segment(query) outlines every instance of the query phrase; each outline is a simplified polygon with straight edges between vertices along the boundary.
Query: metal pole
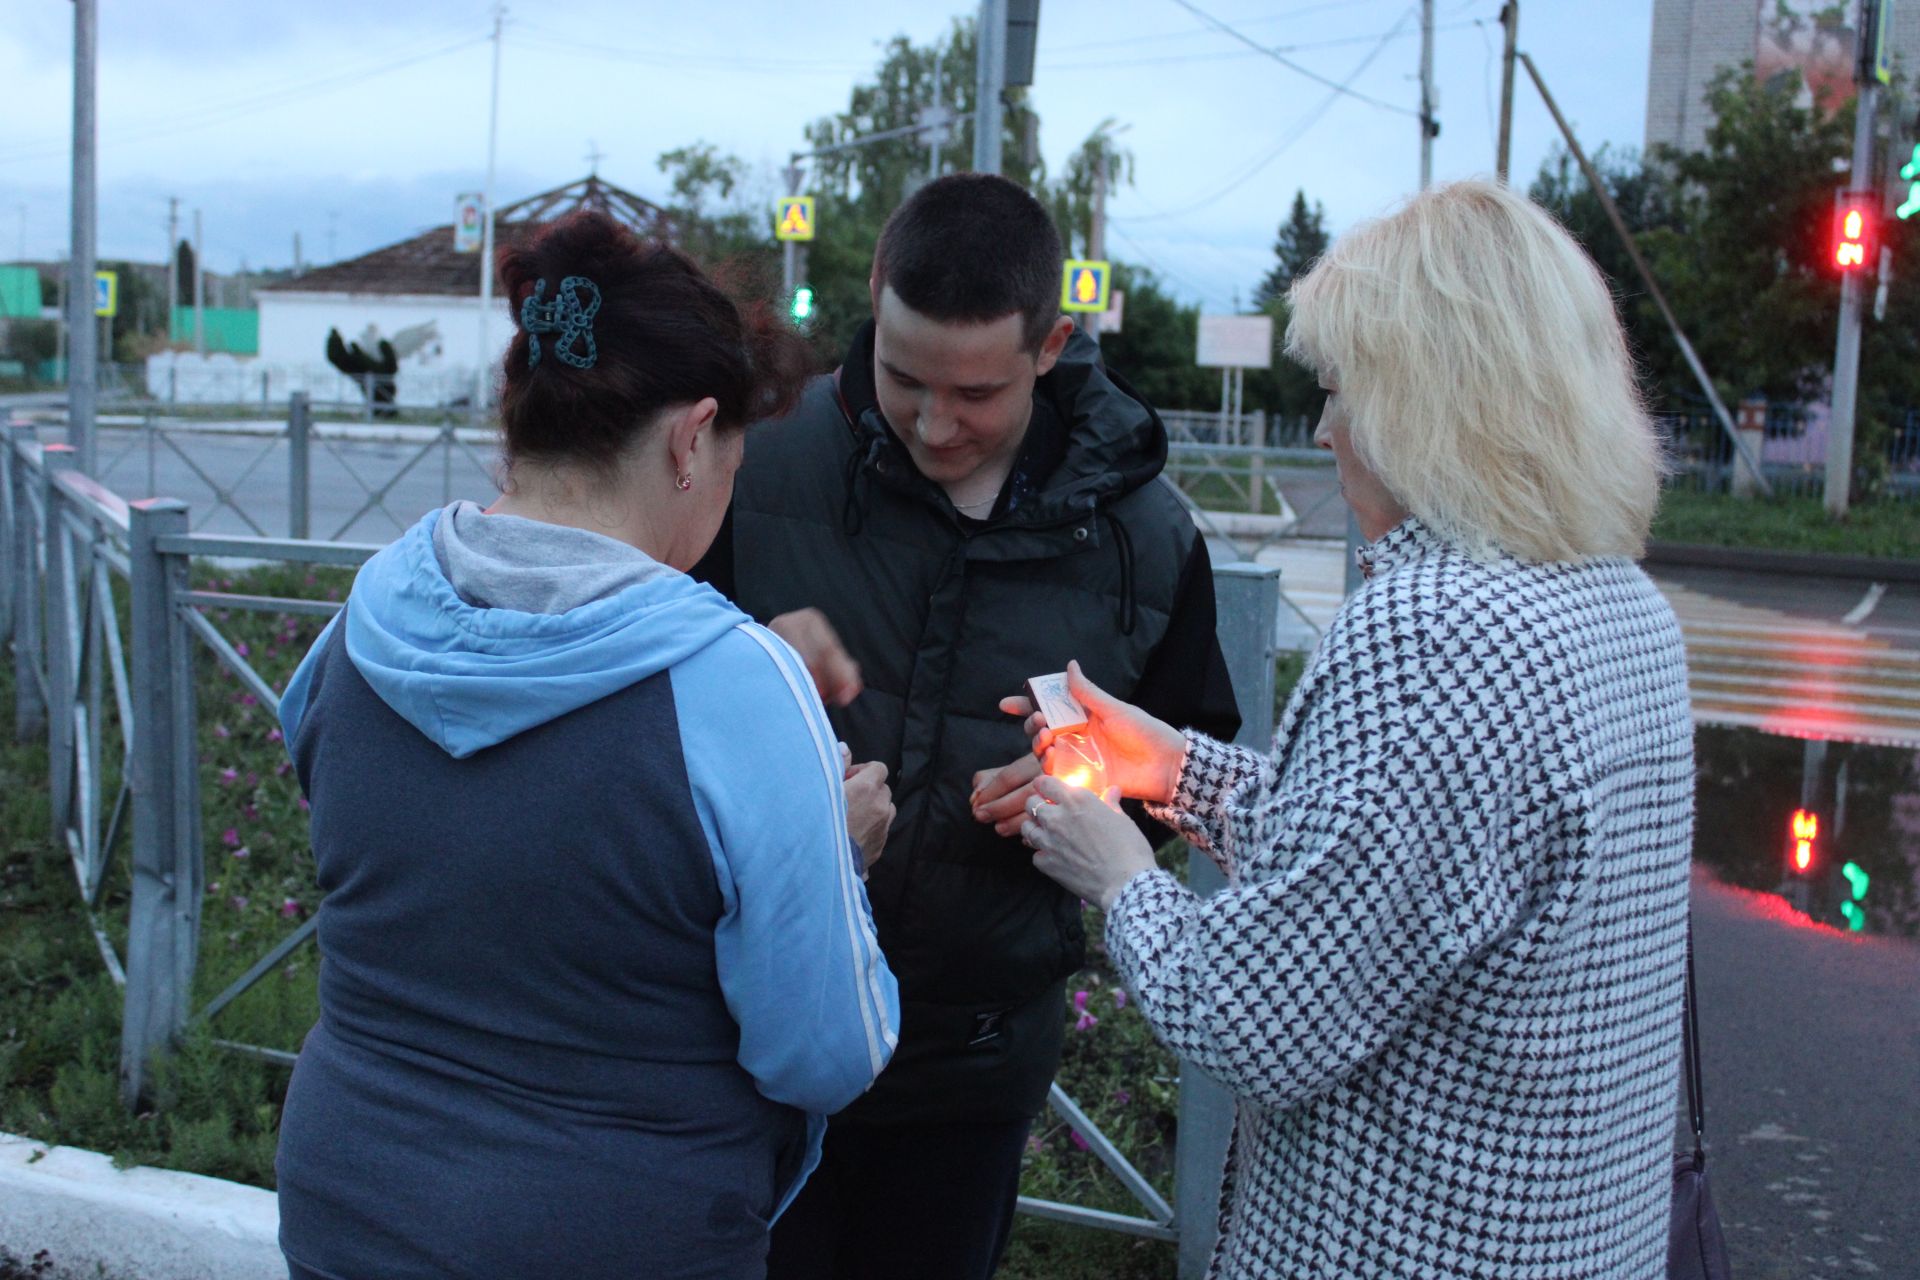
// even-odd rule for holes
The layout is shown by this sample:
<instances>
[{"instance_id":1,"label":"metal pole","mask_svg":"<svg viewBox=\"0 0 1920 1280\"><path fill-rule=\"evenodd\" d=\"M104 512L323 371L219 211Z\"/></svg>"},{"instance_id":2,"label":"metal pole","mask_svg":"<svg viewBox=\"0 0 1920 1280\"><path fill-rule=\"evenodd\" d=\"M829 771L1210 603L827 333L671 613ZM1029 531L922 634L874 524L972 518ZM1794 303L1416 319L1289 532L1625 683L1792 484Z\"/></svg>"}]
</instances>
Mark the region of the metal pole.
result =
<instances>
[{"instance_id":1,"label":"metal pole","mask_svg":"<svg viewBox=\"0 0 1920 1280\"><path fill-rule=\"evenodd\" d=\"M42 656L44 649L43 587L39 563L39 530L33 518L32 496L36 493L44 499L46 484L39 446L29 445L33 428L15 425L7 430L5 443L12 457L11 484L14 513L14 541L10 549L12 578L15 717L15 741L27 744L42 735L46 728L46 706L42 691Z\"/></svg>"},{"instance_id":2,"label":"metal pole","mask_svg":"<svg viewBox=\"0 0 1920 1280\"><path fill-rule=\"evenodd\" d=\"M1218 1197L1227 1147L1234 1121L1234 1104L1231 1092L1186 1060L1180 1063L1175 1182L1179 1280L1199 1280L1205 1273L1214 1248L1218 1221ZM1241 563L1219 566L1214 572L1219 639L1243 722L1236 743L1264 753L1272 750L1274 675L1274 636L1280 598L1280 569ZM1207 855L1196 851L1189 854L1189 886L1203 898L1222 888L1225 878Z\"/></svg>"},{"instance_id":3,"label":"metal pole","mask_svg":"<svg viewBox=\"0 0 1920 1280\"><path fill-rule=\"evenodd\" d=\"M942 143L945 135L940 127L928 130L929 154L928 180L932 181L940 177ZM934 52L934 69L933 102L936 113L943 107L943 50L937 46Z\"/></svg>"},{"instance_id":4,"label":"metal pole","mask_svg":"<svg viewBox=\"0 0 1920 1280\"><path fill-rule=\"evenodd\" d=\"M1106 135L1103 131L1095 136L1097 147L1094 189L1088 245L1088 257L1097 261L1105 260L1105 207L1109 182L1109 159ZM1102 321L1101 312L1081 313L1084 330L1097 344L1100 336Z\"/></svg>"},{"instance_id":5,"label":"metal pole","mask_svg":"<svg viewBox=\"0 0 1920 1280\"><path fill-rule=\"evenodd\" d=\"M973 169L978 172L999 174L1002 162L1003 92L1005 71L1005 40L1006 18L1005 0L981 0L976 39L976 66L975 125Z\"/></svg>"},{"instance_id":6,"label":"metal pole","mask_svg":"<svg viewBox=\"0 0 1920 1280\"><path fill-rule=\"evenodd\" d=\"M1863 307L1866 295L1863 268L1843 273L1833 378L1833 393L1827 439L1824 505L1829 517L1844 518L1849 511L1857 405L1859 361ZM1873 136L1879 86L1870 72L1862 77L1858 90L1850 188L1857 191L1875 189L1873 166ZM1862 37L1870 38L1872 22L1862 23Z\"/></svg>"},{"instance_id":7,"label":"metal pole","mask_svg":"<svg viewBox=\"0 0 1920 1280\"><path fill-rule=\"evenodd\" d=\"M495 244L494 199L500 89L502 30L506 9L503 3L494 6L493 50L487 174L483 197L483 234L478 337L472 417L477 425L482 419L488 404L492 349L490 337Z\"/></svg>"},{"instance_id":8,"label":"metal pole","mask_svg":"<svg viewBox=\"0 0 1920 1280\"><path fill-rule=\"evenodd\" d=\"M92 476L96 465L95 426L98 385L98 341L94 303L95 286L97 194L95 185L97 16L97 0L74 0L74 79L71 210L71 238L66 301L68 309L68 442L75 447L74 467Z\"/></svg>"},{"instance_id":9,"label":"metal pole","mask_svg":"<svg viewBox=\"0 0 1920 1280\"><path fill-rule=\"evenodd\" d=\"M167 271L167 309L166 328L169 345L174 341L176 331L176 316L179 308L178 253L178 197L169 197Z\"/></svg>"},{"instance_id":10,"label":"metal pole","mask_svg":"<svg viewBox=\"0 0 1920 1280\"><path fill-rule=\"evenodd\" d=\"M197 768L192 752L181 753L174 713L181 702L174 685L175 657L186 640L174 615L174 591L185 588L184 558L164 556L156 547L159 537L188 532L188 508L176 499L149 499L132 504L129 513L129 554L131 585L130 668L133 711L131 765L132 892L127 947L120 1077L122 1101L130 1109L138 1108L155 1054L165 1049L186 1023L197 929L199 874L182 866L198 867L200 850L179 845L183 827L175 810L181 777Z\"/></svg>"},{"instance_id":11,"label":"metal pole","mask_svg":"<svg viewBox=\"0 0 1920 1280\"><path fill-rule=\"evenodd\" d=\"M46 679L50 828L57 836L71 825L74 800L74 710L78 691L75 665L78 643L72 548L63 517L65 501L61 490L51 482L56 472L74 468L74 451L70 445L45 445L42 455L42 535L44 551L43 594L45 613L44 671Z\"/></svg>"},{"instance_id":12,"label":"metal pole","mask_svg":"<svg viewBox=\"0 0 1920 1280\"><path fill-rule=\"evenodd\" d=\"M1422 36L1420 66L1421 93L1419 122L1421 133L1420 156L1420 189L1424 190L1431 185L1432 161L1432 146L1437 127L1434 116L1433 53L1434 27L1434 0L1421 0L1421 30Z\"/></svg>"},{"instance_id":13,"label":"metal pole","mask_svg":"<svg viewBox=\"0 0 1920 1280\"><path fill-rule=\"evenodd\" d=\"M1515 60L1519 14L1519 0L1507 0L1501 12L1500 19L1504 33L1503 63L1496 164L1498 180L1504 184L1509 179Z\"/></svg>"},{"instance_id":14,"label":"metal pole","mask_svg":"<svg viewBox=\"0 0 1920 1280\"><path fill-rule=\"evenodd\" d=\"M1644 286L1662 314L1686 364L1700 386L1735 454L1750 468L1762 496L1772 497L1772 487L1762 471L1759 459L1738 433L1735 423L1648 266L1604 182L1579 143L1528 53L1517 53L1517 61L1524 66L1615 231L1620 238Z\"/></svg>"},{"instance_id":15,"label":"metal pole","mask_svg":"<svg viewBox=\"0 0 1920 1280\"><path fill-rule=\"evenodd\" d=\"M311 488L310 465L311 404L308 393L303 391L291 394L289 406L289 538L308 539L310 535L310 494Z\"/></svg>"},{"instance_id":16,"label":"metal pole","mask_svg":"<svg viewBox=\"0 0 1920 1280\"><path fill-rule=\"evenodd\" d=\"M782 242L783 300L790 307L798 279L798 243L792 240L786 240ZM797 152L791 159L785 174L787 181L787 195L800 195L804 171L800 163L800 156Z\"/></svg>"},{"instance_id":17,"label":"metal pole","mask_svg":"<svg viewBox=\"0 0 1920 1280\"><path fill-rule=\"evenodd\" d=\"M205 305L205 278L202 210L195 208L193 215L194 256L193 271L194 341L196 353L203 357L206 353L204 309Z\"/></svg>"}]
</instances>

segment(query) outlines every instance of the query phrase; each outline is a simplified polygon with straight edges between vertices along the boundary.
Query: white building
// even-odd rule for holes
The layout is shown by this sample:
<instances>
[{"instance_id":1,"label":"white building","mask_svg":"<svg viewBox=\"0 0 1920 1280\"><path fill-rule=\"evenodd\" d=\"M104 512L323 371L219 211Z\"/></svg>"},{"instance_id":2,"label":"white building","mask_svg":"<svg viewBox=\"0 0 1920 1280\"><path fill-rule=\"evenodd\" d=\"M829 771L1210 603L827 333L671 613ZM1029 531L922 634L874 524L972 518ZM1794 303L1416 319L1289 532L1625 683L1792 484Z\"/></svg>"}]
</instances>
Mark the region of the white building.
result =
<instances>
[{"instance_id":1,"label":"white building","mask_svg":"<svg viewBox=\"0 0 1920 1280\"><path fill-rule=\"evenodd\" d=\"M393 344L398 357L397 402L405 406L469 404L475 387L477 362L498 363L514 331L504 301L496 294L484 339L481 330L480 252L458 252L451 222L384 248L261 287L257 292L260 346L257 358L216 358L170 353L149 359L148 390L159 398L186 401L280 400L299 390L322 402L361 402L361 389L327 362L327 342L330 331L372 353L381 339ZM592 175L578 182L497 209L496 241L504 245L529 229L582 208L603 212L649 238L672 238L673 228L664 209Z\"/></svg>"},{"instance_id":2,"label":"white building","mask_svg":"<svg viewBox=\"0 0 1920 1280\"><path fill-rule=\"evenodd\" d=\"M1706 98L1714 77L1722 70L1750 63L1759 77L1765 80L1789 68L1800 72L1802 100L1834 109L1852 96L1852 64L1858 20L1858 0L1654 0L1644 141L1647 151L1663 143L1687 152L1703 150L1712 117ZM1910 0L1892 5L1891 46L1897 70L1911 79L1920 69L1920 3Z\"/></svg>"}]
</instances>

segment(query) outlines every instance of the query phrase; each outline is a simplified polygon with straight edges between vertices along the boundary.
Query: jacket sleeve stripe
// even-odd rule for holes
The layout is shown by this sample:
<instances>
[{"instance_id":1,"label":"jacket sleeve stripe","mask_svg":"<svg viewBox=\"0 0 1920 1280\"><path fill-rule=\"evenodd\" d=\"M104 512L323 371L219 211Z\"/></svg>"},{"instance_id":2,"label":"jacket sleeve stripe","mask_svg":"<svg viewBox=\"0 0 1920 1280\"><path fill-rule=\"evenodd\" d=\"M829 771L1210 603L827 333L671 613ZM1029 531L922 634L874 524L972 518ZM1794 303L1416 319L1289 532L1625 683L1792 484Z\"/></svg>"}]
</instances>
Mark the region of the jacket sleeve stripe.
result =
<instances>
[{"instance_id":1,"label":"jacket sleeve stripe","mask_svg":"<svg viewBox=\"0 0 1920 1280\"><path fill-rule=\"evenodd\" d=\"M879 1047L883 1040L889 1051L897 1045L897 1031L889 1023L879 977L881 959L878 945L857 901L858 892L851 855L838 858L842 910L854 959L864 981L866 998L860 1004L873 1070L877 1076L890 1055ZM741 628L766 650L786 682L810 728L821 768L829 784L840 832L845 833L847 824L838 750L812 687L795 674L796 657L785 643L759 625L744 624Z\"/></svg>"}]
</instances>

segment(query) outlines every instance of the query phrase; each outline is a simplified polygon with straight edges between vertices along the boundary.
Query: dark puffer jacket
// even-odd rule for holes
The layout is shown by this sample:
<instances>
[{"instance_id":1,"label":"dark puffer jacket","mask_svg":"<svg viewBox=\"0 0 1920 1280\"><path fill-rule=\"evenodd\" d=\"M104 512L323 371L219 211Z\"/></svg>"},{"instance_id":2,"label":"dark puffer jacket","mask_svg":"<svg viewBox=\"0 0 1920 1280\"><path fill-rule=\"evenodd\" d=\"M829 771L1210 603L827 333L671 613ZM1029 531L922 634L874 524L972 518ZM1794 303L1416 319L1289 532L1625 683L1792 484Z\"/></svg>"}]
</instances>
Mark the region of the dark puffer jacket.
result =
<instances>
[{"instance_id":1,"label":"dark puffer jacket","mask_svg":"<svg viewBox=\"0 0 1920 1280\"><path fill-rule=\"evenodd\" d=\"M861 666L866 690L832 719L856 759L887 764L898 815L869 887L882 948L902 987L901 1045L877 1085L842 1116L863 1124L1015 1120L1037 1114L1059 1061L1064 980L1085 962L1080 902L1033 869L1029 850L972 819L969 800L974 773L1015 760L1028 746L1019 723L996 706L1028 677L1079 663L1098 684L1174 723L1231 738L1239 721L1217 642L1211 574L1205 546L1178 500L1159 479L1166 457L1166 432L1152 410L1098 365L1098 347L1078 334L1036 389L1035 420L1062 434L1045 475L1014 481L1014 504L986 522L962 519L941 488L922 476L876 406L869 325L836 375L816 380L791 416L753 429L726 529L697 571L761 621L806 606L821 608Z\"/></svg>"}]
</instances>

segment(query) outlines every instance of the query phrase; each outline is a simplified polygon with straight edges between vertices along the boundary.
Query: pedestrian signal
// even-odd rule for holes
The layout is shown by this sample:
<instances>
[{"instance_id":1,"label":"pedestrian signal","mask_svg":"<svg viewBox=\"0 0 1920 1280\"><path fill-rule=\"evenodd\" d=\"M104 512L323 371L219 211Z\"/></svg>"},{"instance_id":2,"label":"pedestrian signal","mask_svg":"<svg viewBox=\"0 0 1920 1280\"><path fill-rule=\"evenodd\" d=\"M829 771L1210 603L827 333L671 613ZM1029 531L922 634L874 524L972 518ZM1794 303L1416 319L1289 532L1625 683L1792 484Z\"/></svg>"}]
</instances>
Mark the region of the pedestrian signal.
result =
<instances>
[{"instance_id":1,"label":"pedestrian signal","mask_svg":"<svg viewBox=\"0 0 1920 1280\"><path fill-rule=\"evenodd\" d=\"M814 198L807 196L786 196L775 201L776 224L775 233L777 241L812 241L815 237L815 219Z\"/></svg>"},{"instance_id":2,"label":"pedestrian signal","mask_svg":"<svg viewBox=\"0 0 1920 1280\"><path fill-rule=\"evenodd\" d=\"M1913 147L1911 156L1899 171L1899 177L1908 183L1908 191L1905 201L1895 209L1895 216L1904 221L1920 211L1920 142Z\"/></svg>"},{"instance_id":3,"label":"pedestrian signal","mask_svg":"<svg viewBox=\"0 0 1920 1280\"><path fill-rule=\"evenodd\" d=\"M1840 870L1850 895L1842 899L1840 910L1852 931L1863 931L1865 924L1865 913L1862 904L1870 884L1869 874L1855 862L1847 861Z\"/></svg>"},{"instance_id":4,"label":"pedestrian signal","mask_svg":"<svg viewBox=\"0 0 1920 1280\"><path fill-rule=\"evenodd\" d=\"M1833 229L1833 263L1842 272L1864 269L1872 253L1875 228L1875 218L1871 194L1856 192L1840 192L1836 201Z\"/></svg>"},{"instance_id":5,"label":"pedestrian signal","mask_svg":"<svg viewBox=\"0 0 1920 1280\"><path fill-rule=\"evenodd\" d=\"M1803 875L1809 872L1813 864L1819 824L1817 815L1805 809L1797 809L1793 815L1791 825L1792 837L1790 858L1791 868L1795 873Z\"/></svg>"},{"instance_id":6,"label":"pedestrian signal","mask_svg":"<svg viewBox=\"0 0 1920 1280\"><path fill-rule=\"evenodd\" d=\"M1069 260L1064 264L1061 307L1064 312L1103 312L1109 309L1109 299L1111 280L1111 264L1101 260Z\"/></svg>"},{"instance_id":7,"label":"pedestrian signal","mask_svg":"<svg viewBox=\"0 0 1920 1280\"><path fill-rule=\"evenodd\" d=\"M790 302L790 316L796 325L804 325L814 314L814 292L811 286L803 284L795 289Z\"/></svg>"}]
</instances>

